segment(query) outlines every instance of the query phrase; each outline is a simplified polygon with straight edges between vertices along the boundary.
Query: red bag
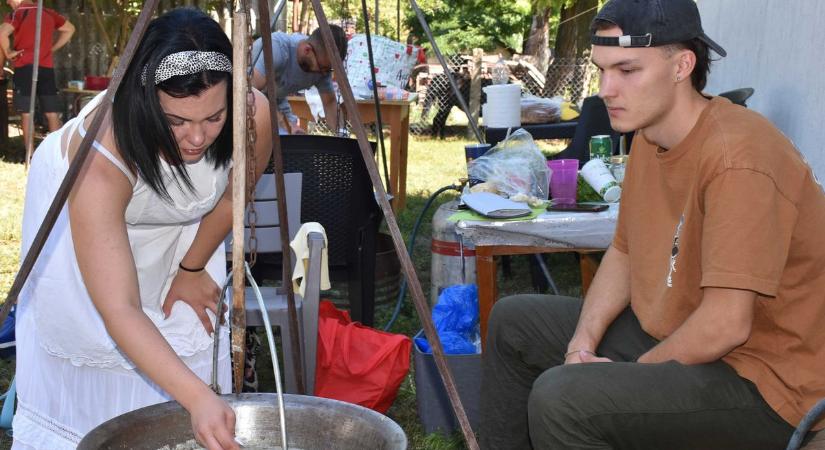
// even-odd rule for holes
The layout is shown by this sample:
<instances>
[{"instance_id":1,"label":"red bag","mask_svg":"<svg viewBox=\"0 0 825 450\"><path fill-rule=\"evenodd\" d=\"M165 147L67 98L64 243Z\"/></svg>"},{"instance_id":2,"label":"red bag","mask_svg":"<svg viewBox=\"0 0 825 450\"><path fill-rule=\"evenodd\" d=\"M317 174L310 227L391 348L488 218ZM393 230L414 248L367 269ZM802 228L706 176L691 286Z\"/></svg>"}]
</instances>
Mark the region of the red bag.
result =
<instances>
[{"instance_id":1,"label":"red bag","mask_svg":"<svg viewBox=\"0 0 825 450\"><path fill-rule=\"evenodd\" d=\"M347 312L339 310L329 301L321 301L319 308L319 329L315 383L315 395L357 404L384 413L388 410L396 398L399 387L409 370L411 349L411 341L407 336L383 332L352 321Z\"/></svg>"}]
</instances>

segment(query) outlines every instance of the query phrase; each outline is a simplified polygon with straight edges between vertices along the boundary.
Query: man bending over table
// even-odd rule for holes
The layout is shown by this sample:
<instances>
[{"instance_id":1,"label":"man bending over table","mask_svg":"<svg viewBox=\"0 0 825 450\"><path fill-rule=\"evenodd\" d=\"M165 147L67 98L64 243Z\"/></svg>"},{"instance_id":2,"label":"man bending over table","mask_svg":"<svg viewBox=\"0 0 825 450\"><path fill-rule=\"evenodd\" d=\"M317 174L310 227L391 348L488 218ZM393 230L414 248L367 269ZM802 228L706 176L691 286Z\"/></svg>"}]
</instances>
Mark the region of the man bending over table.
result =
<instances>
[{"instance_id":1,"label":"man bending over table","mask_svg":"<svg viewBox=\"0 0 825 450\"><path fill-rule=\"evenodd\" d=\"M337 103L332 80L331 58L321 36L321 31L319 27L308 36L299 33L289 34L274 31L271 35L273 58L273 68L277 85L277 98L280 111L289 123L282 123L281 127L293 134L305 134L304 130L297 125L298 118L292 112L287 97L301 90L314 86L318 89L321 98L328 127L334 132L338 131ZM252 48L252 56L254 64L252 83L259 90L266 91L265 64L262 49L262 41L260 38L254 41ZM336 49L342 60L347 56L347 39L343 30L335 25L330 25Z\"/></svg>"},{"instance_id":2,"label":"man bending over table","mask_svg":"<svg viewBox=\"0 0 825 450\"><path fill-rule=\"evenodd\" d=\"M608 109L612 128L625 133L636 129L615 237L583 302L574 298L525 295L502 299L493 309L483 362L481 447L495 449L784 449L794 429L808 409L825 395L825 256L825 194L799 152L766 118L722 98L702 94L710 64L710 50L723 57L726 52L704 34L694 0L610 0L598 13L591 27L592 61L600 69L600 94Z\"/></svg>"}]
</instances>

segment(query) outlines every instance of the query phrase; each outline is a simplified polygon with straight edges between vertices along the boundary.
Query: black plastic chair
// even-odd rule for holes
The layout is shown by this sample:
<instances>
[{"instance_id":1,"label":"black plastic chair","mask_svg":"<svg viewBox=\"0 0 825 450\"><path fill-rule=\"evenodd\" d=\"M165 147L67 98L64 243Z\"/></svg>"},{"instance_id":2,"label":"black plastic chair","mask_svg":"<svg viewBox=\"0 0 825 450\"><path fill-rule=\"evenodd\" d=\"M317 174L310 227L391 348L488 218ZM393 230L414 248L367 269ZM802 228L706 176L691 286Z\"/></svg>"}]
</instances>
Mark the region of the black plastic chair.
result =
<instances>
[{"instance_id":1,"label":"black plastic chair","mask_svg":"<svg viewBox=\"0 0 825 450\"><path fill-rule=\"evenodd\" d=\"M344 274L348 287L348 295L352 318L370 326L374 322L376 237L383 216L377 204L373 188L356 139L311 135L286 135L281 137L285 173L299 172L303 174L301 200L301 223L318 222L325 228L329 244L328 252L331 278L338 279Z\"/></svg>"},{"instance_id":2,"label":"black plastic chair","mask_svg":"<svg viewBox=\"0 0 825 450\"><path fill-rule=\"evenodd\" d=\"M591 137L595 135L610 135L613 141L613 154L618 147L620 133L614 131L611 127L609 118L606 107L603 100L597 96L592 96L584 99L582 104L581 111L573 138L569 146L558 154L554 155L552 159L579 159L580 166L589 161L590 157L589 148L589 142Z\"/></svg>"},{"instance_id":3,"label":"black plastic chair","mask_svg":"<svg viewBox=\"0 0 825 450\"><path fill-rule=\"evenodd\" d=\"M747 107L746 100L752 96L754 92L754 88L742 88L724 92L717 95L728 99L735 104Z\"/></svg>"}]
</instances>

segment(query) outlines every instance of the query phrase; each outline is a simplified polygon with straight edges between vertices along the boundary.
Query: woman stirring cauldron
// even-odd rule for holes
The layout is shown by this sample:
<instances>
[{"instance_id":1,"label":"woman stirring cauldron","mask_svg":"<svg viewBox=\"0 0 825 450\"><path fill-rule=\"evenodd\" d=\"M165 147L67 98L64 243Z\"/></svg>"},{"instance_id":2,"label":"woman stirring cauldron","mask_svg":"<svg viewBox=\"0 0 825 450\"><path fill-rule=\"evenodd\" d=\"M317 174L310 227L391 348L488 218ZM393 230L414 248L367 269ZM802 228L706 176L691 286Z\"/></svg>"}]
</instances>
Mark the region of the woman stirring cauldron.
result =
<instances>
[{"instance_id":1,"label":"woman stirring cauldron","mask_svg":"<svg viewBox=\"0 0 825 450\"><path fill-rule=\"evenodd\" d=\"M115 96L111 113L106 116L84 167L19 299L17 378L19 405L14 421L14 449L74 449L85 434L102 422L135 409L174 399L190 412L196 439L209 449L235 449L233 410L206 386L211 374L213 322L225 269L223 240L231 228L231 152L232 126L231 43L215 21L195 9L176 9L151 22ZM49 135L34 154L26 189L22 252L24 256L103 98L102 93L61 129ZM258 178L270 156L269 110L261 93L255 92L257 144L254 150ZM224 327L219 356L219 386L231 387L228 333Z\"/></svg>"}]
</instances>

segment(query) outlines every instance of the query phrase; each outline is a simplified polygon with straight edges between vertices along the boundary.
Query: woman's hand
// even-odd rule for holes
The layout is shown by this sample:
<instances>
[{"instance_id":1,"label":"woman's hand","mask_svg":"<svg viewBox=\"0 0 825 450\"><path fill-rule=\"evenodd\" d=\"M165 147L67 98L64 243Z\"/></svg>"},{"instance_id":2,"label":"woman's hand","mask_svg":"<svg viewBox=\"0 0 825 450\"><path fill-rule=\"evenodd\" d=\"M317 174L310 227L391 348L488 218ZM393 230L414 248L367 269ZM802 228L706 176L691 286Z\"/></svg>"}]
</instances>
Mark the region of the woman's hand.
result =
<instances>
[{"instance_id":1,"label":"woman's hand","mask_svg":"<svg viewBox=\"0 0 825 450\"><path fill-rule=\"evenodd\" d=\"M235 414L230 406L216 395L211 392L196 401L190 410L191 421L194 434L198 442L209 450L235 450L240 448L235 438Z\"/></svg>"},{"instance_id":2,"label":"woman's hand","mask_svg":"<svg viewBox=\"0 0 825 450\"><path fill-rule=\"evenodd\" d=\"M205 269L194 273L182 270L178 270L163 303L162 309L166 318L170 315L174 303L180 300L190 305L200 319L206 331L211 335L214 330L210 319L206 312L207 308L217 315L217 306L220 295L220 288L214 281Z\"/></svg>"}]
</instances>

